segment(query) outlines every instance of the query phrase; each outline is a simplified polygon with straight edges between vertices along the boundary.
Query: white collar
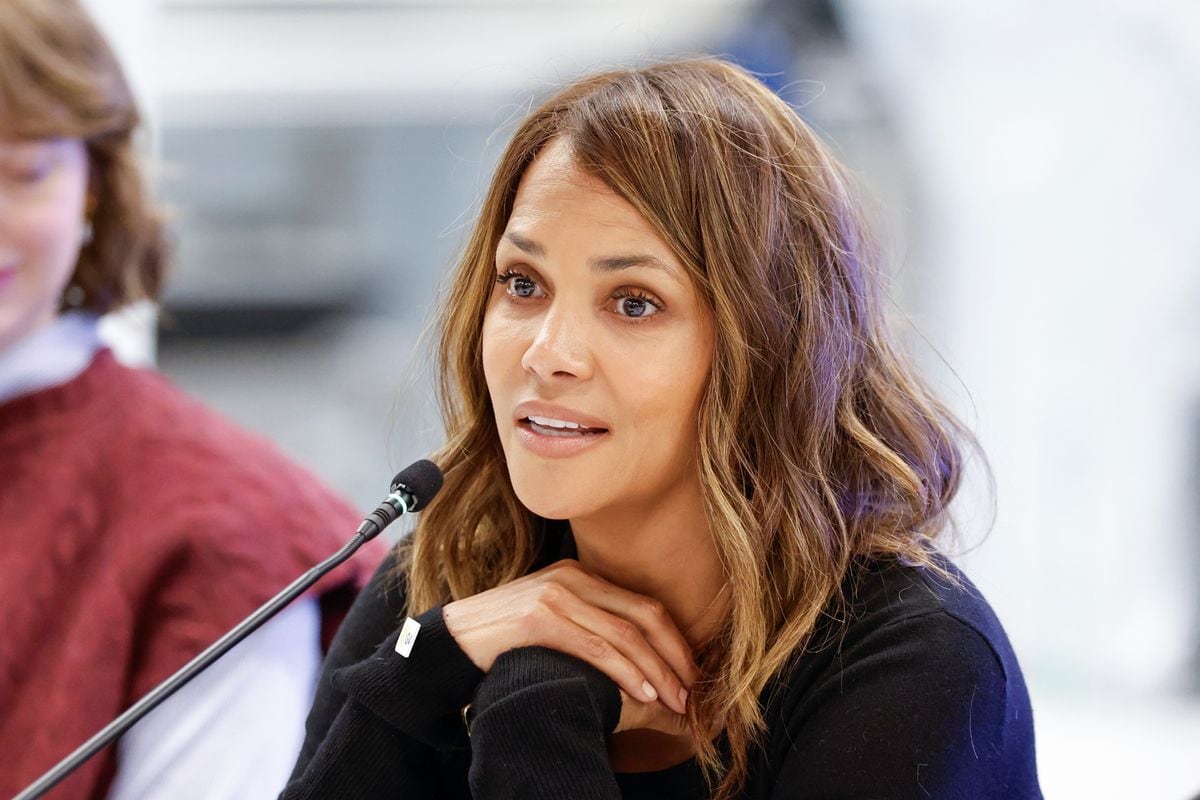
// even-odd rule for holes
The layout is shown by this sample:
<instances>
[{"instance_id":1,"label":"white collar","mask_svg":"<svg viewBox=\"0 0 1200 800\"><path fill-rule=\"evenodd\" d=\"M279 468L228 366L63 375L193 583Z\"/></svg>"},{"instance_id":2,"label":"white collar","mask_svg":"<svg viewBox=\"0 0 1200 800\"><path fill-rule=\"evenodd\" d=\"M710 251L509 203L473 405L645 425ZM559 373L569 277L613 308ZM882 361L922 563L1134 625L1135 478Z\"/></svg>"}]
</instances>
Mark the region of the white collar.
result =
<instances>
[{"instance_id":1,"label":"white collar","mask_svg":"<svg viewBox=\"0 0 1200 800\"><path fill-rule=\"evenodd\" d=\"M50 324L18 342L0 354L0 402L6 402L16 397L67 383L85 370L102 345L97 332L99 318L94 314L79 312L64 312Z\"/></svg>"}]
</instances>

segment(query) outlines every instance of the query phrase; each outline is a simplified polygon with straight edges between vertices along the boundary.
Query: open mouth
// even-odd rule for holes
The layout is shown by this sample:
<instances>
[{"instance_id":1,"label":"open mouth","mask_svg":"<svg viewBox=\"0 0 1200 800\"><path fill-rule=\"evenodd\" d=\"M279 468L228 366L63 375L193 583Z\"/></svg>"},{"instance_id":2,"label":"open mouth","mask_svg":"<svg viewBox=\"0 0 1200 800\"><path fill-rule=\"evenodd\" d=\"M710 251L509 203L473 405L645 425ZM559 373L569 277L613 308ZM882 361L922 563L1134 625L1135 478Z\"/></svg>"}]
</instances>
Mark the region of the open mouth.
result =
<instances>
[{"instance_id":1,"label":"open mouth","mask_svg":"<svg viewBox=\"0 0 1200 800\"><path fill-rule=\"evenodd\" d=\"M578 438L599 435L607 432L607 428L594 428L583 426L577 423L545 417L531 415L518 420L518 424L540 435L555 437L573 437Z\"/></svg>"}]
</instances>

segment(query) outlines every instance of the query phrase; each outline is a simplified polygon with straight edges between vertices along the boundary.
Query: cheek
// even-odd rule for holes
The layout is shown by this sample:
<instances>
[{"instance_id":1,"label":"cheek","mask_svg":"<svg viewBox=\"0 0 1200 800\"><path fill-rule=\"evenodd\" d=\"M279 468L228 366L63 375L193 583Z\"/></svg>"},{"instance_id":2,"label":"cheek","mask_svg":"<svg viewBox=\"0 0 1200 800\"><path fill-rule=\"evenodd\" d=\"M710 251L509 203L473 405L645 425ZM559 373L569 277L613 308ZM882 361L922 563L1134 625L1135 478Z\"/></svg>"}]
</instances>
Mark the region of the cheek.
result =
<instances>
[{"instance_id":1,"label":"cheek","mask_svg":"<svg viewBox=\"0 0 1200 800\"><path fill-rule=\"evenodd\" d=\"M639 358L624 358L621 363L639 365L635 370L623 369L623 380L615 384L625 398L624 403L628 408L637 409L637 426L640 431L639 440L647 446L663 447L662 458L681 457L691 452L696 440L696 414L711 366L711 347L706 336L690 330L675 346L654 348Z\"/></svg>"},{"instance_id":2,"label":"cheek","mask_svg":"<svg viewBox=\"0 0 1200 800\"><path fill-rule=\"evenodd\" d=\"M59 272L72 261L81 238L81 224L76 215L69 212L64 205L57 205L32 216L24 236L27 248L35 254L43 256L38 260L52 272Z\"/></svg>"},{"instance_id":3,"label":"cheek","mask_svg":"<svg viewBox=\"0 0 1200 800\"><path fill-rule=\"evenodd\" d=\"M512 320L506 319L502 313L489 310L485 315L481 333L483 370L489 391L495 399L498 392L518 378L521 372L520 362L524 351L522 344L523 331Z\"/></svg>"},{"instance_id":4,"label":"cheek","mask_svg":"<svg viewBox=\"0 0 1200 800\"><path fill-rule=\"evenodd\" d=\"M29 265L31 276L36 274L39 283L52 283L65 282L73 269L81 241L84 198L83 188L64 181L39 197L31 198L17 205L12 214L11 225L5 225L7 234L22 260Z\"/></svg>"}]
</instances>

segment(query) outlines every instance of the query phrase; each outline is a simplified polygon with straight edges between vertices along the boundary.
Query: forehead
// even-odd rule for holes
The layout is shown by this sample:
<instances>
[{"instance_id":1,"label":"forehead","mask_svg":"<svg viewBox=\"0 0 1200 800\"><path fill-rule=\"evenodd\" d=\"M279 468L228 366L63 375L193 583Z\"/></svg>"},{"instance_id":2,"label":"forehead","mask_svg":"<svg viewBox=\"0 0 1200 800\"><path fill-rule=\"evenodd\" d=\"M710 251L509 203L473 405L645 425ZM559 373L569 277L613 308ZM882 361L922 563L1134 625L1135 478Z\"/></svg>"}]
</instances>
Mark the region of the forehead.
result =
<instances>
[{"instance_id":1,"label":"forehead","mask_svg":"<svg viewBox=\"0 0 1200 800\"><path fill-rule=\"evenodd\" d=\"M565 138L560 137L553 140L542 149L527 168L519 184L518 194L533 192L542 192L555 189L562 190L588 191L616 196L602 181L586 172L579 167L570 144Z\"/></svg>"},{"instance_id":2,"label":"forehead","mask_svg":"<svg viewBox=\"0 0 1200 800\"><path fill-rule=\"evenodd\" d=\"M529 166L519 184L506 230L533 234L538 228L543 235L571 228L574 235L579 235L581 227L594 226L607 237L615 236L669 253L669 249L646 219L627 201L618 195L602 181L579 167L566 140L558 139L547 145Z\"/></svg>"}]
</instances>

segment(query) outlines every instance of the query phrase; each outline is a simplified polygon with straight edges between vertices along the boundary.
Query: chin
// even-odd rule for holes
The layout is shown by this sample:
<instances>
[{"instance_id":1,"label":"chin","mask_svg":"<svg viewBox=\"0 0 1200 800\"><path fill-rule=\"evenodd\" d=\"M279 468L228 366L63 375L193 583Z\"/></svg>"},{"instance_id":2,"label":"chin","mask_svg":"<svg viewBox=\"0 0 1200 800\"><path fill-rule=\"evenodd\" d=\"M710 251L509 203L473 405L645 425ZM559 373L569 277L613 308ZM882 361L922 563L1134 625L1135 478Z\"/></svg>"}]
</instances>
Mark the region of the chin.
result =
<instances>
[{"instance_id":1,"label":"chin","mask_svg":"<svg viewBox=\"0 0 1200 800\"><path fill-rule=\"evenodd\" d=\"M582 498L565 495L560 491L555 491L552 487L542 486L535 489L524 487L518 482L513 481L514 490L521 503L532 513L545 519L558 520L567 520L585 515L588 511Z\"/></svg>"},{"instance_id":2,"label":"chin","mask_svg":"<svg viewBox=\"0 0 1200 800\"><path fill-rule=\"evenodd\" d=\"M590 491L584 483L562 474L547 477L509 465L509 478L518 499L529 511L544 519L559 520L577 519L594 513L601 506L601 499L595 491Z\"/></svg>"}]
</instances>

